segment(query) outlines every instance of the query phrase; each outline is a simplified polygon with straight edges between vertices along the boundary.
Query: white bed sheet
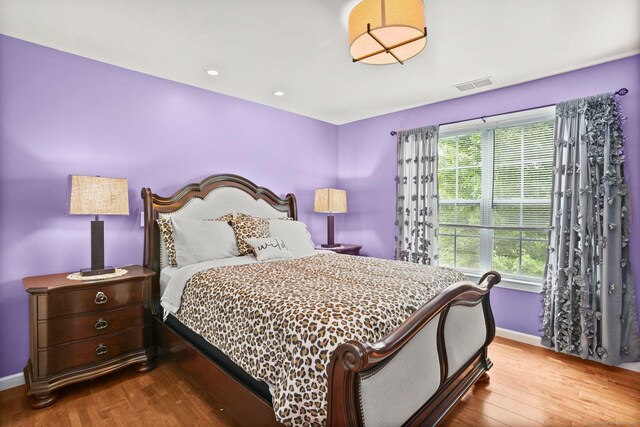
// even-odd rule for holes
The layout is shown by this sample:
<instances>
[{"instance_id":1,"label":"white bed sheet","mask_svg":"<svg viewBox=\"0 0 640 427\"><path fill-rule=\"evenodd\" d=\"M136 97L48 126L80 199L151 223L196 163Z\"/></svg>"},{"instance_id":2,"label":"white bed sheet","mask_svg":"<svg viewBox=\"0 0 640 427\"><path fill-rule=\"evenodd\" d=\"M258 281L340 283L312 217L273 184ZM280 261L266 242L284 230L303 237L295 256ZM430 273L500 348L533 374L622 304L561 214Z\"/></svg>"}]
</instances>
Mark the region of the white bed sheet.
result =
<instances>
[{"instance_id":1,"label":"white bed sheet","mask_svg":"<svg viewBox=\"0 0 640 427\"><path fill-rule=\"evenodd\" d=\"M163 295L169 281L177 271L179 269L176 267L166 267L161 270L160 275L159 284L160 282L160 295Z\"/></svg>"}]
</instances>

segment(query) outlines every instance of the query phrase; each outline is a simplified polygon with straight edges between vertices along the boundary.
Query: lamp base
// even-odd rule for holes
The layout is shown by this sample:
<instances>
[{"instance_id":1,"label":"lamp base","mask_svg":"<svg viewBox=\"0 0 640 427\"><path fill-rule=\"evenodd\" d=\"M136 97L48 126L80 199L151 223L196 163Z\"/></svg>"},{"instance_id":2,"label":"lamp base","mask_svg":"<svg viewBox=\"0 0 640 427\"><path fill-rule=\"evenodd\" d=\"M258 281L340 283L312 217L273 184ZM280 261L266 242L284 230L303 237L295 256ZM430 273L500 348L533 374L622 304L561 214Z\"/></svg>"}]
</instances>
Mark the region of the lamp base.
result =
<instances>
[{"instance_id":1,"label":"lamp base","mask_svg":"<svg viewBox=\"0 0 640 427\"><path fill-rule=\"evenodd\" d=\"M114 273L115 272L115 268L111 266L104 266L104 222L100 220L96 214L95 220L91 222L91 268L80 269L81 276L95 276Z\"/></svg>"},{"instance_id":2,"label":"lamp base","mask_svg":"<svg viewBox=\"0 0 640 427\"><path fill-rule=\"evenodd\" d=\"M99 275L110 274L115 272L115 268L111 266L107 266L101 269L91 269L87 268L83 269L80 269L80 272L81 276L95 276Z\"/></svg>"},{"instance_id":3,"label":"lamp base","mask_svg":"<svg viewBox=\"0 0 640 427\"><path fill-rule=\"evenodd\" d=\"M321 247L326 248L334 248L342 246L341 244L321 244Z\"/></svg>"}]
</instances>

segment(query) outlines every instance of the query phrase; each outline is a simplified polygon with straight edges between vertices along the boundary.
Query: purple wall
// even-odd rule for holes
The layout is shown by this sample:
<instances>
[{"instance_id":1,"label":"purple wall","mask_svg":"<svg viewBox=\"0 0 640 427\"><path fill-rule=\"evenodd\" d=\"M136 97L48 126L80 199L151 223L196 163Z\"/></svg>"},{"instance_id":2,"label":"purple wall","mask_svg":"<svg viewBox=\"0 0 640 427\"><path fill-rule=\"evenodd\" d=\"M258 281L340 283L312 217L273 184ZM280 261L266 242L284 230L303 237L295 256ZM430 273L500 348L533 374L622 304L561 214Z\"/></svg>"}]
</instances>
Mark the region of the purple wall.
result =
<instances>
[{"instance_id":1,"label":"purple wall","mask_svg":"<svg viewBox=\"0 0 640 427\"><path fill-rule=\"evenodd\" d=\"M65 215L67 174L85 174L129 178L131 216L105 218L106 262L116 265L142 262L142 231L139 226L140 188L147 185L160 194L170 195L182 183L198 180L212 173L238 173L281 194L296 192L301 216L318 242L325 239L325 217L313 214L313 188L338 185L349 192L349 213L337 217L338 240L364 244L363 253L391 259L394 250L395 162L395 141L389 131L512 111L627 87L631 92L622 101L624 112L630 119L624 129L629 141L627 148L627 176L632 188L640 188L640 171L629 166L640 164L639 128L640 56L515 86L351 123L339 127L257 104L145 75L0 35L0 267L0 378L21 371L28 357L28 305L20 279L25 276L76 270L89 264L89 218ZM535 335L538 329L539 295L497 288L492 299L498 326ZM640 197L633 197L632 236L640 236ZM632 264L640 267L640 243L632 237Z\"/></svg>"},{"instance_id":2,"label":"purple wall","mask_svg":"<svg viewBox=\"0 0 640 427\"><path fill-rule=\"evenodd\" d=\"M640 55L612 62L505 88L389 114L340 126L338 131L339 149L338 186L347 190L349 199L349 213L336 219L339 241L362 243L364 254L391 259L394 253L395 215L396 138L389 135L390 130L400 130L441 123L459 121L484 115L493 115L616 90L622 87L628 88L631 92L621 99L623 112L630 120L623 126L627 139L625 172L632 193L631 262L635 268L638 308L640 305L640 167L640 89ZM497 326L538 336L540 304L539 294L497 288L491 295Z\"/></svg>"},{"instance_id":3,"label":"purple wall","mask_svg":"<svg viewBox=\"0 0 640 427\"><path fill-rule=\"evenodd\" d=\"M170 195L181 185L215 173L238 173L282 195L292 191L297 195L301 220L306 222L317 241L324 239L325 218L313 213L313 189L325 186L335 186L337 174L337 126L253 103L123 69L0 35L0 251L0 377L21 372L28 358L28 304L21 280L25 276L70 271L90 265L89 217L65 215L67 174L82 174L129 178L131 216L105 218L106 262L116 265L141 263L143 235L140 226L140 189L146 185L162 195Z\"/></svg>"}]
</instances>

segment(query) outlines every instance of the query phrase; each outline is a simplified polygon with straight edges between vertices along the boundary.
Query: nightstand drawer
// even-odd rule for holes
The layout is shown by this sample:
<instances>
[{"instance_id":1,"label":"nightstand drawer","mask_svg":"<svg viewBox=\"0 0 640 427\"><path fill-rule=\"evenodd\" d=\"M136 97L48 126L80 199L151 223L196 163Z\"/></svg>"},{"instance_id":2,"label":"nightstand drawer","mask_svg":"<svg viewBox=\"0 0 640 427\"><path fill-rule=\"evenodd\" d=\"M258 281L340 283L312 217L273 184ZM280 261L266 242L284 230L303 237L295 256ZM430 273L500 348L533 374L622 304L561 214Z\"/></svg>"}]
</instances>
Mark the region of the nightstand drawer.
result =
<instances>
[{"instance_id":1,"label":"nightstand drawer","mask_svg":"<svg viewBox=\"0 0 640 427\"><path fill-rule=\"evenodd\" d=\"M37 306L38 319L46 319L88 312L109 310L110 309L143 301L143 290L142 281L131 281L116 284L101 286L97 286L87 289L52 293L47 295L38 295Z\"/></svg>"},{"instance_id":2,"label":"nightstand drawer","mask_svg":"<svg viewBox=\"0 0 640 427\"><path fill-rule=\"evenodd\" d=\"M132 305L112 310L78 316L53 319L38 324L38 347L43 348L77 340L79 340L112 333L135 326L142 326L145 321L145 309L144 305Z\"/></svg>"},{"instance_id":3,"label":"nightstand drawer","mask_svg":"<svg viewBox=\"0 0 640 427\"><path fill-rule=\"evenodd\" d=\"M144 348L150 340L150 329L146 327L126 330L118 333L101 336L71 344L67 344L49 348L45 350L38 351L39 376L49 376L67 369L76 368L86 365L101 362L120 355L127 352Z\"/></svg>"}]
</instances>

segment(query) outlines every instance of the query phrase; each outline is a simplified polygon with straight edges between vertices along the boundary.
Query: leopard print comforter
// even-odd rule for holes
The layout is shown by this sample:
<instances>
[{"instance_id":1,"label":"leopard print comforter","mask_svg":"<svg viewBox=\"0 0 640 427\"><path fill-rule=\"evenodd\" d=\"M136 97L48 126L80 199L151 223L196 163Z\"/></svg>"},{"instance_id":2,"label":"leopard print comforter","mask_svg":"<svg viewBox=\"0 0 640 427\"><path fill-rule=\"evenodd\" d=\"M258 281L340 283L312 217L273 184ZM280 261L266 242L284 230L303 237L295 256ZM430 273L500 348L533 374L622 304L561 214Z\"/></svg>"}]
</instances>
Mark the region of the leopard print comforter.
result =
<instances>
[{"instance_id":1,"label":"leopard print comforter","mask_svg":"<svg viewBox=\"0 0 640 427\"><path fill-rule=\"evenodd\" d=\"M350 340L373 343L387 335L422 305L449 285L467 278L454 270L381 259L324 253L313 256L282 261L214 268L197 273L188 280L183 293L181 306L175 315L180 321L220 349L237 364L254 377L273 385L273 403L276 419L287 425L324 425L326 420L327 369L331 352L340 344Z\"/></svg>"}]
</instances>

